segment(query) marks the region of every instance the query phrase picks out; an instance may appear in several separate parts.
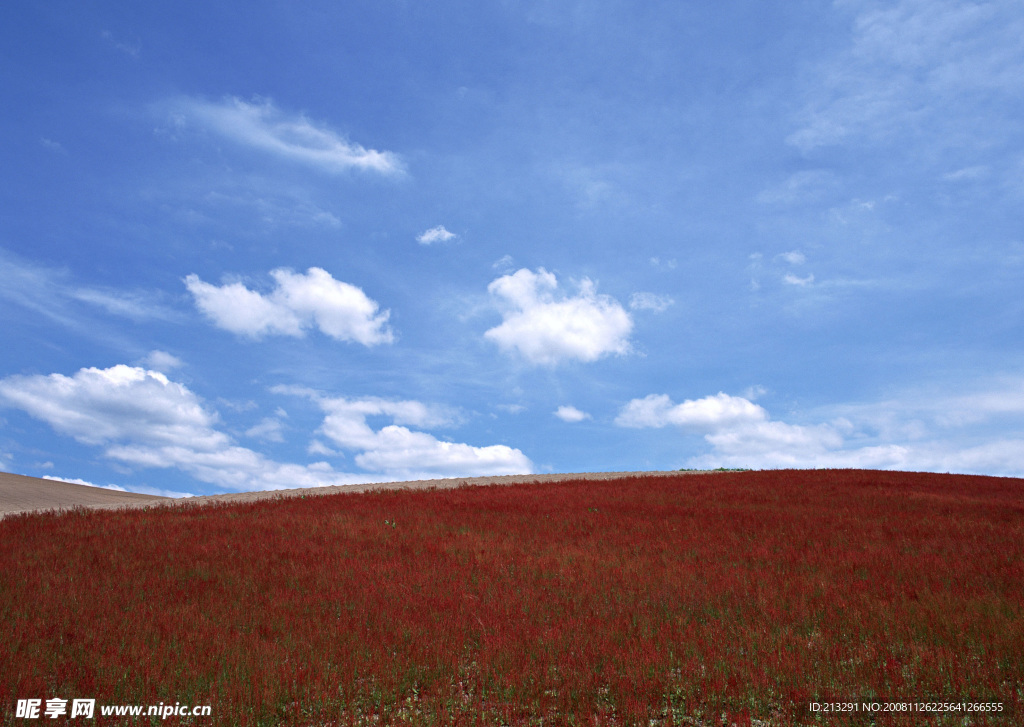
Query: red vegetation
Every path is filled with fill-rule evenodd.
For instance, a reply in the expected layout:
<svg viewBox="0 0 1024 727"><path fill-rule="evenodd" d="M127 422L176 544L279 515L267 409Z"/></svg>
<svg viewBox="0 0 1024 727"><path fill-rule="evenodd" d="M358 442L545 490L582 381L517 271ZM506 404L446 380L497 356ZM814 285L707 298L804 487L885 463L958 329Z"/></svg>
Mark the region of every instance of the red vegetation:
<svg viewBox="0 0 1024 727"><path fill-rule="evenodd" d="M382 724L720 724L770 720L770 724L1022 724L1024 712L1024 480L864 471L769 471L418 491L393 491L191 508L17 516L0 522L0 720L19 725L13 709L17 698L96 698L98 704L210 704L215 725ZM814 714L809 702L1000 702L1002 712Z"/></svg>

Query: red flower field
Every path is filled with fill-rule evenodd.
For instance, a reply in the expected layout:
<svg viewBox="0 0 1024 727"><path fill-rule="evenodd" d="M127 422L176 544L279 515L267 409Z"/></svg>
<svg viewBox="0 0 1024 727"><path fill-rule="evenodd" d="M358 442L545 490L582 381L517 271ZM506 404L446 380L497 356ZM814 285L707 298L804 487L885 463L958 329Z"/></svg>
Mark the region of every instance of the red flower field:
<svg viewBox="0 0 1024 727"><path fill-rule="evenodd" d="M0 521L0 718L4 724L115 724L114 718L25 719L16 715L17 700L95 698L98 704L210 704L211 717L140 718L139 724L310 725L695 725L699 724L1006 725L1024 724L1024 479L838 470L749 472L290 498L234 505L20 515Z"/></svg>

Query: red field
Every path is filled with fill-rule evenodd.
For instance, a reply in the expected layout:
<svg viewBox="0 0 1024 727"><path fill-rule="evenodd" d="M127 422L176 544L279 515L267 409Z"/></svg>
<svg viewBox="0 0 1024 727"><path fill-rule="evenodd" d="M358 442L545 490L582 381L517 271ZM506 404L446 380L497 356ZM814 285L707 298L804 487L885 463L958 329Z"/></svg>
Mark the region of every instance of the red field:
<svg viewBox="0 0 1024 727"><path fill-rule="evenodd" d="M1024 480L843 470L753 472L344 495L211 507L14 516L0 522L0 719L5 724L116 724L125 718L33 719L16 717L17 700L95 698L98 704L210 704L213 716L193 720L197 724L254 725L412 724L571 725L754 724L1024 725ZM855 706L849 711L811 711L810 704ZM187 718L173 717L151 723L187 724Z"/></svg>

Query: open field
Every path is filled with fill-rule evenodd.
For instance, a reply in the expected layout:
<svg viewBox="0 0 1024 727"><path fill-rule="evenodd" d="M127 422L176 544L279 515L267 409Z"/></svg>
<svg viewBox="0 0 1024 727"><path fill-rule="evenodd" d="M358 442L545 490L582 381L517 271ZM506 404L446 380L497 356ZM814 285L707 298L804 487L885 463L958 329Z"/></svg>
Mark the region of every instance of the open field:
<svg viewBox="0 0 1024 727"><path fill-rule="evenodd" d="M1024 715L1024 479L843 470L573 478L505 487L419 488L340 494L131 509L15 514L0 521L0 722L33 725L15 714L18 699L96 698L98 724L121 724L127 719L99 717L100 705L211 705L211 718L140 719L138 723L257 725L437 724L536 725L746 724L1015 725ZM809 710L814 702L857 707L830 713ZM48 723L94 722L43 718Z"/></svg>

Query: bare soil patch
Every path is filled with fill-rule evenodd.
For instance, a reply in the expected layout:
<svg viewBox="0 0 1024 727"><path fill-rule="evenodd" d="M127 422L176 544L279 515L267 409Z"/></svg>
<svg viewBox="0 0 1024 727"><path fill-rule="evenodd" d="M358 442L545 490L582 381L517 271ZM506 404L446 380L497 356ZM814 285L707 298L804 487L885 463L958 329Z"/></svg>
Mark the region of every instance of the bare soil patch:
<svg viewBox="0 0 1024 727"><path fill-rule="evenodd" d="M277 490L221 494L187 498L171 498L126 492L0 472L0 518L13 513L54 510L65 510L81 507L93 509L107 509L245 502L286 497L304 497L382 490L446 489L476 485L507 485L536 482L555 482L565 480L601 480L621 478L680 475L675 471L649 471L645 472L607 472L509 475L486 477L469 477Z"/></svg>
<svg viewBox="0 0 1024 727"><path fill-rule="evenodd" d="M143 507L156 504L175 501L170 498L118 491L14 474L0 472L0 518L9 514L24 512L71 509L77 507L108 509L123 507Z"/></svg>

